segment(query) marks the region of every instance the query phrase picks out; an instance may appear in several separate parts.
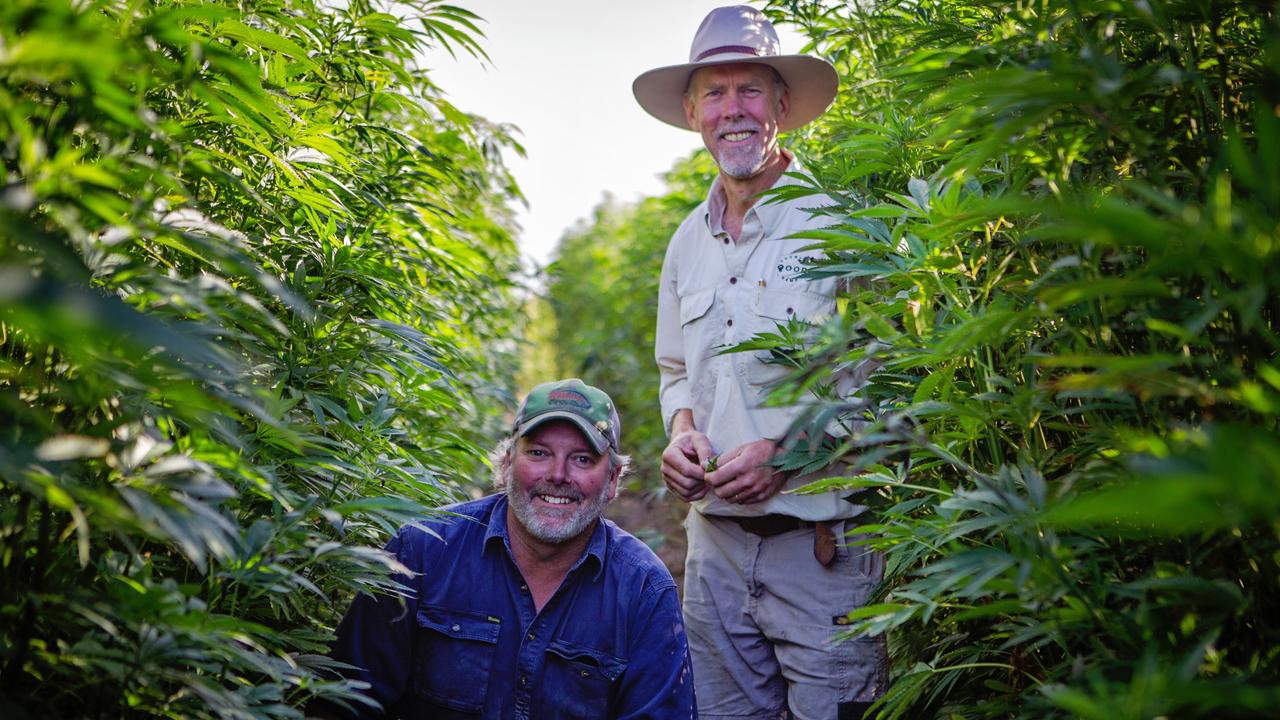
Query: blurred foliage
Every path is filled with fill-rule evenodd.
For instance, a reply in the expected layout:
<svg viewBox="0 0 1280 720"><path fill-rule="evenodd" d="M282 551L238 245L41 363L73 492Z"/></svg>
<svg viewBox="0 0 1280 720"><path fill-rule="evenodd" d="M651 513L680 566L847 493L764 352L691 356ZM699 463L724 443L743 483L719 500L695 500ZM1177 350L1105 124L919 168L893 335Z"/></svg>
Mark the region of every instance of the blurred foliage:
<svg viewBox="0 0 1280 720"><path fill-rule="evenodd" d="M459 481L478 469L476 445L509 402L517 315L504 279L517 268L509 205L520 197L498 154L513 143L506 130L452 108L414 60L429 47L481 55L474 14L437 2L263 0L256 2L11 0L0 5L0 385L0 714L7 718L57 716L298 717L309 698L355 698L350 685L325 679L324 643L354 590L386 588L393 561L378 550L390 529L458 495Z"/></svg>
<svg viewBox="0 0 1280 720"><path fill-rule="evenodd" d="M858 432L811 463L854 453L864 474L823 484L862 489L890 569L877 605L852 612L856 631L889 631L895 680L879 711L882 718L1270 718L1280 701L1280 541L1280 164L1280 33L1274 4L1251 2L987 2L980 0L854 3L774 1L766 8L776 20L796 23L841 70L843 93L825 119L792 139L810 159L814 190L829 195L841 225L813 236L829 258L809 272L862 281L842 316L783 350L808 362L778 394L795 398L843 364L874 357L883 366L855 401L820 403L809 419L816 425L834 417L858 423Z"/></svg>
<svg viewBox="0 0 1280 720"><path fill-rule="evenodd" d="M669 238L685 217L705 196L715 168L709 155L700 151L683 160L663 177L667 193L632 204L622 204L608 197L595 209L592 217L566 232L556 248L554 260L545 270L546 288L541 302L546 309L530 323L546 335L542 342L551 347L555 365L546 376L577 376L609 393L618 407L624 430L623 449L634 458L632 484L649 492L664 490L660 475L660 455L667 442L656 398L658 377L653 355L659 274Z"/></svg>

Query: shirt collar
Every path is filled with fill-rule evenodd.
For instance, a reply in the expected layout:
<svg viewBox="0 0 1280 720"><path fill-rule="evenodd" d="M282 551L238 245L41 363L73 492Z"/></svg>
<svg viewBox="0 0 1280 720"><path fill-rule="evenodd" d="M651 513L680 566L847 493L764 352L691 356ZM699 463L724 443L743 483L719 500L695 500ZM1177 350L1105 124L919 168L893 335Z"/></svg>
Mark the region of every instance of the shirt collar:
<svg viewBox="0 0 1280 720"><path fill-rule="evenodd" d="M713 237L718 237L724 232L722 221L727 199L718 173L713 180L705 202L703 218L707 228ZM772 237L774 230L786 213L785 202L765 202L766 198L758 198L747 211L747 215L755 213L762 227L765 239ZM792 173L802 173L804 169L802 163L795 154L784 150L790 158L788 166L784 172L772 186L770 190L790 185L801 184L801 180L791 176Z"/></svg>
<svg viewBox="0 0 1280 720"><path fill-rule="evenodd" d="M490 514L482 546L482 551L487 548L495 538L500 538L504 547L510 552L510 541L507 526L505 520L507 512L507 498L502 494L491 508Z"/></svg>
<svg viewBox="0 0 1280 720"><path fill-rule="evenodd" d="M584 554L574 563L569 572L573 573L589 559L593 559L596 565L596 571L592 577L593 581L598 580L603 572L608 538L605 519L601 517L596 523ZM508 499L503 494L493 506L480 552L484 553L495 539L500 539L502 546L510 557L511 551L509 530L506 522Z"/></svg>

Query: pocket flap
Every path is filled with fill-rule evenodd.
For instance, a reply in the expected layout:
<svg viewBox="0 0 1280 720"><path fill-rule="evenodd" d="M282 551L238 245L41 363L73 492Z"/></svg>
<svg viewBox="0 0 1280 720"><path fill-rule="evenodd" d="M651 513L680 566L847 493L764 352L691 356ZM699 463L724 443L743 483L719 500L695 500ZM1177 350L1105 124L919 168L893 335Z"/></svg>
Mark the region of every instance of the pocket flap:
<svg viewBox="0 0 1280 720"><path fill-rule="evenodd" d="M793 317L806 322L813 323L834 312L835 300L831 296L800 290L775 290L771 289L760 293L753 299L753 310L756 315L782 322L786 321Z"/></svg>
<svg viewBox="0 0 1280 720"><path fill-rule="evenodd" d="M597 650L563 640L557 639L549 644L548 651L571 663L579 665L582 672L597 672L611 682L616 681L626 668L626 663L619 659Z"/></svg>
<svg viewBox="0 0 1280 720"><path fill-rule="evenodd" d="M706 315L714 301L716 288L714 286L698 291L680 297L680 321L682 325L686 324Z"/></svg>
<svg viewBox="0 0 1280 720"><path fill-rule="evenodd" d="M500 619L486 614L445 608L436 606L421 606L417 613L417 621L420 626L453 638L496 644L500 634Z"/></svg>

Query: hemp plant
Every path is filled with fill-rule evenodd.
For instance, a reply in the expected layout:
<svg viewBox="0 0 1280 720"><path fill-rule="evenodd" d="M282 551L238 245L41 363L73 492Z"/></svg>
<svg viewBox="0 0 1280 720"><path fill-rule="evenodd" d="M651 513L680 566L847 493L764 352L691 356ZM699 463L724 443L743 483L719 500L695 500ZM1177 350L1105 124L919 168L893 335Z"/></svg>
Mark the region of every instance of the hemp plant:
<svg viewBox="0 0 1280 720"><path fill-rule="evenodd" d="M395 526L455 497L477 466L477 447L505 404L515 363L504 342L518 326L506 278L517 265L510 205L519 195L497 152L512 143L507 131L450 106L416 60L429 47L481 54L476 16L447 4L421 0L391 4L278 0L252 2L15 0L0 4L0 449L0 715L9 716L299 717L315 695L361 702L350 683L332 680L323 652L336 620L354 592L388 590L396 563L379 549Z"/></svg>

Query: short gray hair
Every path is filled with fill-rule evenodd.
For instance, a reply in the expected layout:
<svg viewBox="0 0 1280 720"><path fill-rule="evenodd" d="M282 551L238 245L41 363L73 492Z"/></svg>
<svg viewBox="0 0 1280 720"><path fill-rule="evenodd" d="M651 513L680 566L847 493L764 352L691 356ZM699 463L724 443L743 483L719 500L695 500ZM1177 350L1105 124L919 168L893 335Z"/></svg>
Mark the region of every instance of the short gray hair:
<svg viewBox="0 0 1280 720"><path fill-rule="evenodd" d="M487 457L491 467L491 478L494 489L505 490L509 473L504 473L502 469L503 463L508 460L517 438L513 436L509 436L500 441L489 453ZM629 474L632 464L631 457L609 448L608 453L610 464L610 473L620 468L619 477L619 484Z"/></svg>

